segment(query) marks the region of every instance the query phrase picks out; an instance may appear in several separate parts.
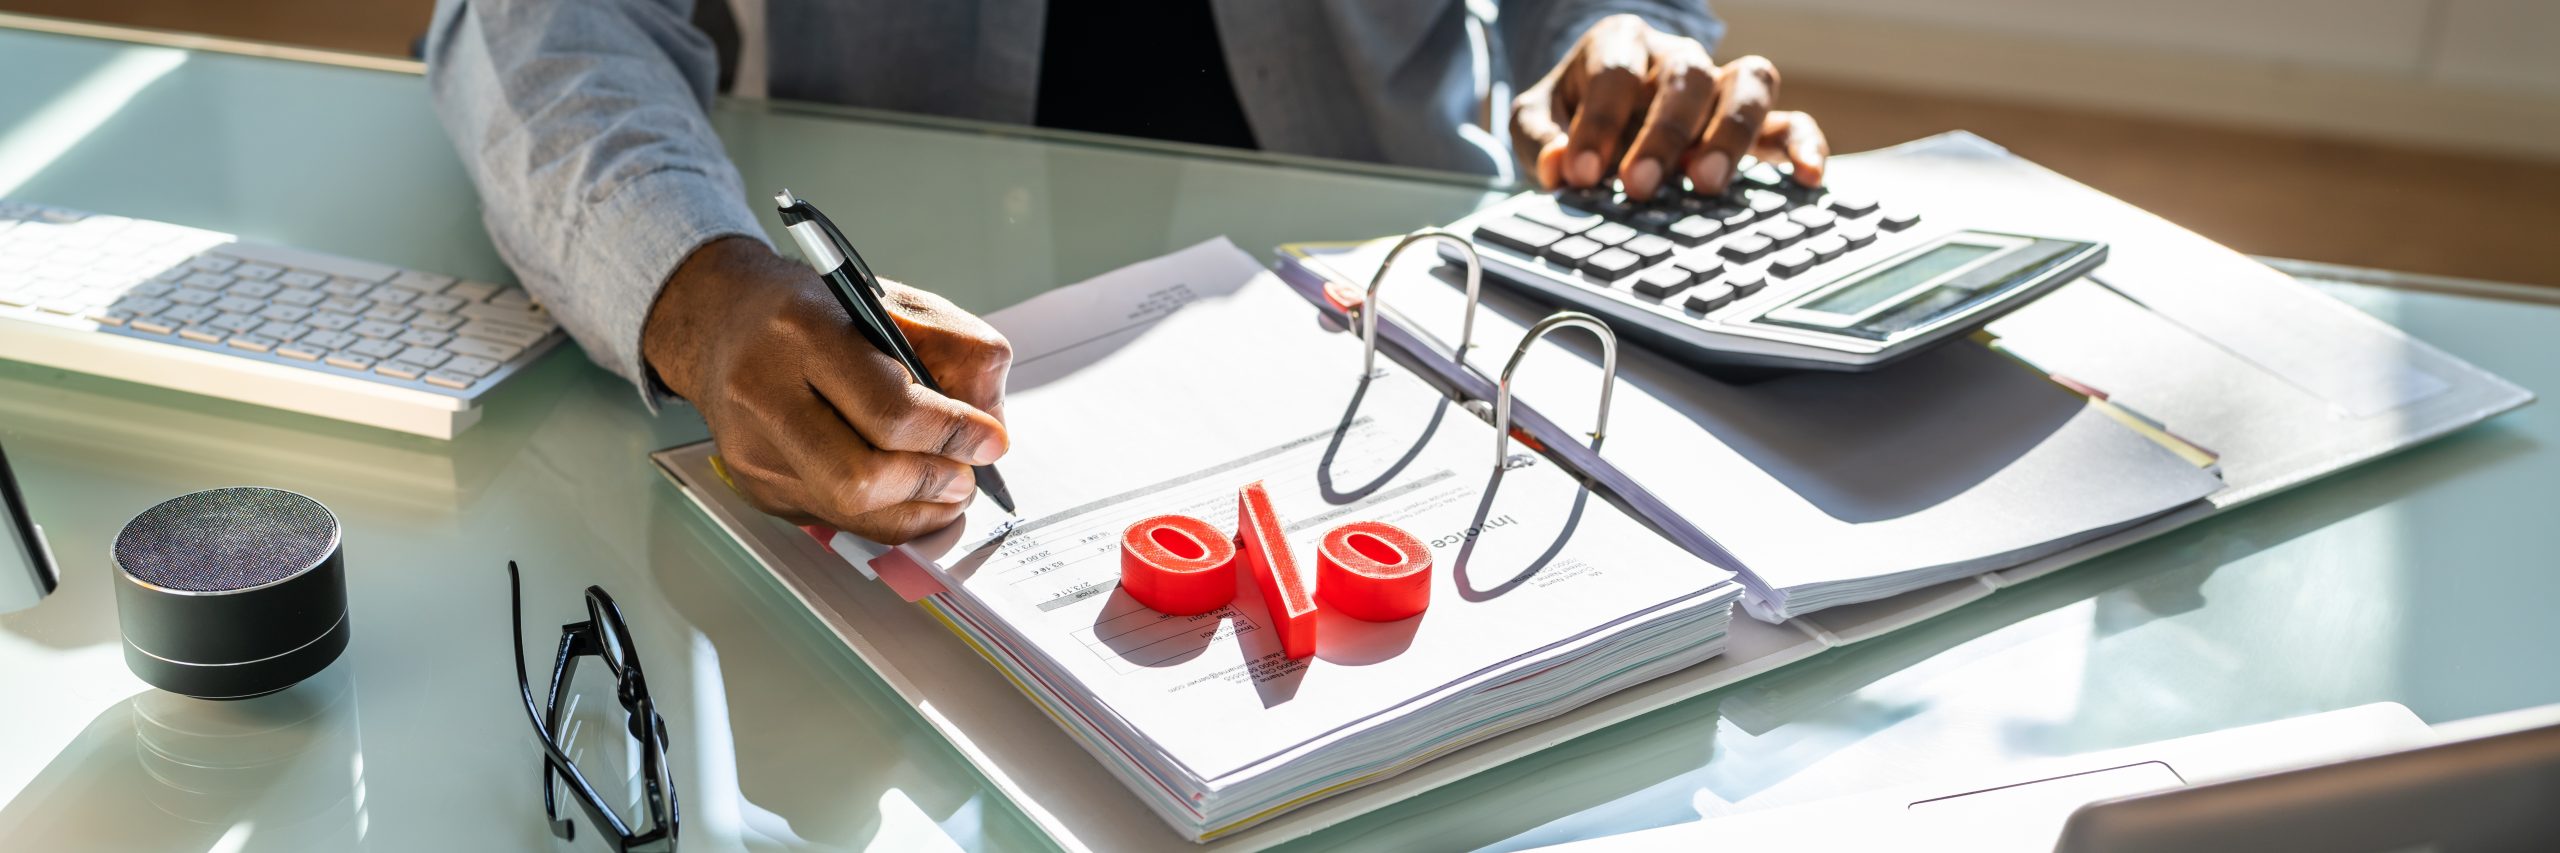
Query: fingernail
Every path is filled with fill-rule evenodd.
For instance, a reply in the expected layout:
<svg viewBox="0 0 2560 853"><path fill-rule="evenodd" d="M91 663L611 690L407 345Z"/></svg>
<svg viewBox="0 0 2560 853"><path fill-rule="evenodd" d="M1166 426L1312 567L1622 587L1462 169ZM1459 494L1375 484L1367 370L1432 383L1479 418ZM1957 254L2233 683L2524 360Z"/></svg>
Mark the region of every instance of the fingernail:
<svg viewBox="0 0 2560 853"><path fill-rule="evenodd" d="M1002 456L1007 448L1007 442L1001 437L990 435L972 448L968 461L974 465L982 465L992 463Z"/></svg>
<svg viewBox="0 0 2560 853"><path fill-rule="evenodd" d="M1624 177L1627 193L1640 198L1650 198L1660 186L1663 170L1662 164L1657 160L1648 158L1639 160L1626 170Z"/></svg>
<svg viewBox="0 0 2560 853"><path fill-rule="evenodd" d="M954 502L967 498L975 489L974 476L965 473L949 481L934 498L936 502L947 503Z"/></svg>
<svg viewBox="0 0 2560 853"><path fill-rule="evenodd" d="M1569 177L1571 183L1581 186L1590 186L1599 182L1602 175L1602 168L1599 155L1592 151L1582 151L1573 155Z"/></svg>
<svg viewBox="0 0 2560 853"><path fill-rule="evenodd" d="M1729 155L1721 151L1710 151L1696 161L1690 176L1698 191L1704 193L1716 193L1725 189L1731 178L1732 162Z"/></svg>

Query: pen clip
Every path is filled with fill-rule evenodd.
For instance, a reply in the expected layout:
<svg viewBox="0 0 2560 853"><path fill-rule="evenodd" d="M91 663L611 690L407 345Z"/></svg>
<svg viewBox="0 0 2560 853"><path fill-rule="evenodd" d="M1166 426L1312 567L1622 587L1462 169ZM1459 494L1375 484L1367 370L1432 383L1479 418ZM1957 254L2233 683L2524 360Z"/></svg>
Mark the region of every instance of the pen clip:
<svg viewBox="0 0 2560 853"><path fill-rule="evenodd" d="M1603 374L1596 421L1590 434L1594 448L1605 435L1617 370L1617 339L1612 329L1596 317L1582 312L1560 311L1538 322L1526 332L1502 370L1497 384L1494 423L1497 433L1496 468L1503 466L1508 457L1513 399L1513 374L1533 345L1548 334L1562 328L1581 328L1591 331L1601 343Z"/></svg>
<svg viewBox="0 0 2560 853"><path fill-rule="evenodd" d="M1452 361L1463 367L1466 350L1471 346L1472 328L1480 297L1481 263L1476 249L1471 241L1455 233L1440 229L1423 229L1408 234L1388 252L1369 284L1359 310L1364 346L1363 377L1373 375L1378 342L1376 326L1383 307L1379 300L1379 291L1396 261L1407 248L1427 240L1440 240L1454 244L1461 252L1466 269L1466 285L1467 301L1460 339L1451 355Z"/></svg>

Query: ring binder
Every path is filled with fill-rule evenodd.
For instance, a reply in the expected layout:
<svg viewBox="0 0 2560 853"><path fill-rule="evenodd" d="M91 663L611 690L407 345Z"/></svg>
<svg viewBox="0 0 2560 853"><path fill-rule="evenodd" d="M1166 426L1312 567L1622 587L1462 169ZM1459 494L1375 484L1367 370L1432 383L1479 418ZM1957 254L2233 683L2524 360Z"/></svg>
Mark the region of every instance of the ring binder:
<svg viewBox="0 0 2560 853"><path fill-rule="evenodd" d="M1464 365L1464 354L1471 344L1473 324L1480 297L1482 265L1473 242L1456 233L1441 229L1423 229L1408 234L1387 254L1369 283L1359 310L1364 344L1363 377L1373 375L1377 346L1377 314L1379 289L1403 251L1420 242L1435 239L1448 241L1458 247L1463 255L1466 268L1467 311L1462 322L1460 339L1452 355L1453 361Z"/></svg>
<svg viewBox="0 0 2560 853"><path fill-rule="evenodd" d="M1527 330L1501 372L1496 388L1495 425L1497 436L1496 468L1501 468L1508 456L1512 402L1512 377L1523 358L1536 342L1553 331L1564 328L1582 328L1591 331L1602 344L1603 370L1597 417L1591 435L1594 450L1605 433L1617 371L1617 340L1613 331L1602 321L1593 315L1571 311L1560 311L1545 318Z"/></svg>

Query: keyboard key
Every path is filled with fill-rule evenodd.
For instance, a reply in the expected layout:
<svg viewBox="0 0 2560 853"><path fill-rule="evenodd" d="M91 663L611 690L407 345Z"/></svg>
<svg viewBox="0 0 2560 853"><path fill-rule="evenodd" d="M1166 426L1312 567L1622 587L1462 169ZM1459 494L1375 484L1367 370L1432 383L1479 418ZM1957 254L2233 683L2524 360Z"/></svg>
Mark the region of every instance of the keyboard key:
<svg viewBox="0 0 2560 853"><path fill-rule="evenodd" d="M430 369L437 368L452 358L450 353L433 347L411 346L397 357L400 361Z"/></svg>
<svg viewBox="0 0 2560 853"><path fill-rule="evenodd" d="M179 331L179 335L189 340L210 344L218 344L228 337L228 333L223 330L202 326L190 326Z"/></svg>
<svg viewBox="0 0 2560 853"><path fill-rule="evenodd" d="M1757 211L1749 208L1738 208L1724 211L1716 217L1718 221L1726 231L1737 231L1748 226L1759 219L1761 214Z"/></svg>
<svg viewBox="0 0 2560 853"><path fill-rule="evenodd" d="M504 307L493 304L465 305L457 314L471 320L483 320L507 324L539 332L547 332L556 327L556 322L545 313ZM1567 241L1560 241L1554 245L1560 245ZM1590 242L1587 238L1580 238Z"/></svg>
<svg viewBox="0 0 2560 853"><path fill-rule="evenodd" d="M405 351L407 347L394 341L374 339L360 340L348 347L347 351L377 359L391 358Z"/></svg>
<svg viewBox="0 0 2560 853"><path fill-rule="evenodd" d="M1828 261L1841 255L1848 249L1847 239L1837 234L1826 234L1807 240L1801 247L1812 252L1818 261Z"/></svg>
<svg viewBox="0 0 2560 853"><path fill-rule="evenodd" d="M1771 256L1768 268L1770 274L1785 277L1791 277L1801 273L1816 263L1817 259L1814 252L1801 246L1783 251Z"/></svg>
<svg viewBox="0 0 2560 853"><path fill-rule="evenodd" d="M1765 162L1756 162L1740 170L1735 180L1735 185L1763 189L1775 189L1783 184L1786 178L1772 164Z"/></svg>
<svg viewBox="0 0 2560 853"><path fill-rule="evenodd" d="M209 291L216 291L228 287L238 280L227 275L199 272L190 274L181 279L179 283L187 286Z"/></svg>
<svg viewBox="0 0 2560 853"><path fill-rule="evenodd" d="M530 311L537 310L535 303L527 292L517 287L509 287L494 294L484 301L493 306Z"/></svg>
<svg viewBox="0 0 2560 853"><path fill-rule="evenodd" d="M420 313L415 309L400 305L380 304L365 312L364 316L369 319L395 323L403 322Z"/></svg>
<svg viewBox="0 0 2560 853"><path fill-rule="evenodd" d="M425 313L437 313L450 314L468 304L461 298L445 295L429 295L419 297L409 303L410 307L416 308ZM1528 227L1534 224L1513 220L1508 220ZM1534 252L1534 247L1525 251Z"/></svg>
<svg viewBox="0 0 2560 853"><path fill-rule="evenodd" d="M502 363L513 359L523 351L523 347L517 345L471 338L457 338L443 345L444 349L462 356L475 357L497 363Z"/></svg>
<svg viewBox="0 0 2560 853"><path fill-rule="evenodd" d="M1693 282L1693 276L1689 271L1673 265L1662 265L1649 268L1638 274L1632 284L1632 289L1638 294L1658 298L1667 297L1689 287Z"/></svg>
<svg viewBox="0 0 2560 853"><path fill-rule="evenodd" d="M168 295L176 289L173 284L162 281L148 281L133 285L127 289L128 295L159 297Z"/></svg>
<svg viewBox="0 0 2560 853"><path fill-rule="evenodd" d="M1833 193L1824 198L1827 207L1841 215L1853 218L1862 217L1875 211L1879 206L1872 198Z"/></svg>
<svg viewBox="0 0 2560 853"><path fill-rule="evenodd" d="M1789 206L1789 200L1782 194L1766 190L1753 189L1744 191L1742 198L1745 205L1757 213L1764 216L1773 214Z"/></svg>
<svg viewBox="0 0 2560 853"><path fill-rule="evenodd" d="M268 352L281 343L274 339L252 334L234 336L226 342L229 346L254 352Z"/></svg>
<svg viewBox="0 0 2560 853"><path fill-rule="evenodd" d="M113 303L110 307L114 309L128 311L144 316L155 315L171 307L174 303L165 299L137 296L129 296Z"/></svg>
<svg viewBox="0 0 2560 853"><path fill-rule="evenodd" d="M1576 265L1604 248L1601 244L1579 236L1571 236L1551 244L1545 249L1544 254L1548 259L1570 266ZM487 324L480 322L473 322L474 326Z"/></svg>
<svg viewBox="0 0 2560 853"><path fill-rule="evenodd" d="M300 322L311 316L313 312L309 309L287 305L271 305L257 312L259 316L272 320L293 323Z"/></svg>
<svg viewBox="0 0 2560 853"><path fill-rule="evenodd" d="M312 332L304 336L299 342L312 347L332 351L343 349L352 345L363 339L344 332L322 330Z"/></svg>
<svg viewBox="0 0 2560 853"><path fill-rule="evenodd" d="M216 255L204 255L193 258L188 262L187 267L211 273L223 273L238 265L236 260Z"/></svg>
<svg viewBox="0 0 2560 853"><path fill-rule="evenodd" d="M1674 243L1668 239L1654 234L1641 234L1618 247L1636 256L1646 265L1656 264L1668 258L1676 247Z"/></svg>
<svg viewBox="0 0 2560 853"><path fill-rule="evenodd" d="M444 371L461 374L470 377L484 377L498 369L501 365L500 361L466 355L457 355L442 367Z"/></svg>
<svg viewBox="0 0 2560 853"><path fill-rule="evenodd" d="M260 263L244 263L229 270L230 274L238 278L262 281L276 277L284 272L282 268L272 265Z"/></svg>
<svg viewBox="0 0 2560 853"><path fill-rule="evenodd" d="M376 364L376 359L364 355L347 352L340 352L327 357L325 361L329 365L350 370L363 371L369 370Z"/></svg>
<svg viewBox="0 0 2560 853"><path fill-rule="evenodd" d="M1581 267L1585 275L1605 281L1615 281L1630 274L1643 265L1639 257L1623 249L1610 247L1593 254L1582 262Z"/></svg>
<svg viewBox="0 0 2560 853"><path fill-rule="evenodd" d="M370 320L358 322L348 330L361 337L377 339L385 339L394 338L406 332L406 328L394 323Z"/></svg>
<svg viewBox="0 0 2560 853"><path fill-rule="evenodd" d="M327 296L321 291L309 289L285 289L269 299L274 303L302 308L311 308L320 304Z"/></svg>
<svg viewBox="0 0 2560 853"><path fill-rule="evenodd" d="M1666 232L1674 241L1684 246L1696 246L1714 237L1723 231L1722 223L1704 217L1692 215L1673 223Z"/></svg>
<svg viewBox="0 0 2560 853"><path fill-rule="evenodd" d="M439 386L459 390L466 390L479 380L473 376L446 370L436 370L425 375L425 382Z"/></svg>
<svg viewBox="0 0 2560 853"><path fill-rule="evenodd" d="M1699 286L1692 290L1684 303L1688 309L1704 313L1711 312L1732 302L1737 297L1734 288L1724 283L1708 283Z"/></svg>
<svg viewBox="0 0 2560 853"><path fill-rule="evenodd" d="M184 324L180 321L173 320L163 317L137 317L129 322L129 328L149 333L165 335L174 332Z"/></svg>
<svg viewBox="0 0 2560 853"><path fill-rule="evenodd" d="M378 305L407 305L421 295L416 291L398 287L383 287L373 290L369 297Z"/></svg>
<svg viewBox="0 0 2560 853"><path fill-rule="evenodd" d="M436 294L455 283L456 279L451 276L415 271L402 271L393 277L390 283L423 294Z"/></svg>
<svg viewBox="0 0 2560 853"><path fill-rule="evenodd" d="M374 307L369 299L333 296L323 300L316 308L323 310L359 316Z"/></svg>
<svg viewBox="0 0 2560 853"><path fill-rule="evenodd" d="M422 313L406 322L410 328L433 331L449 332L465 322L462 318L440 313Z"/></svg>
<svg viewBox="0 0 2560 853"><path fill-rule="evenodd" d="M264 301L234 296L224 296L211 303L209 307L226 313L241 314L254 314L267 307Z"/></svg>
<svg viewBox="0 0 2560 853"><path fill-rule="evenodd" d="M398 362L382 362L373 369L375 373L397 379L408 380L416 380L425 373L426 369L422 367Z"/></svg>
<svg viewBox="0 0 2560 853"><path fill-rule="evenodd" d="M131 311L119 309L100 309L88 313L84 318L107 326L122 326L131 320L141 315Z"/></svg>
<svg viewBox="0 0 2560 853"><path fill-rule="evenodd" d="M468 281L459 281L442 291L444 295L450 295L474 302L483 301L495 294L501 289L498 285L484 282ZM1535 217L1528 217L1534 220L1571 233L1597 223L1597 217L1591 217L1578 228L1564 228ZM1528 216L1525 212L1520 215Z"/></svg>
<svg viewBox="0 0 2560 853"><path fill-rule="evenodd" d="M1582 233L1582 237L1605 246L1618 246L1639 235L1636 230L1626 225L1615 222L1605 222Z"/></svg>
<svg viewBox="0 0 2560 853"><path fill-rule="evenodd" d="M216 317L218 313L209 308L199 306L181 305L162 312L162 316L187 324L203 323Z"/></svg>
<svg viewBox="0 0 2560 853"><path fill-rule="evenodd" d="M332 330L347 330L361 321L356 317L331 311L323 310L315 312L303 322L318 328Z"/></svg>
<svg viewBox="0 0 2560 853"><path fill-rule="evenodd" d="M292 323L271 321L260 326L253 331L261 336L275 339L280 342L288 342L296 340L311 332L309 327Z"/></svg>
<svg viewBox="0 0 2560 853"><path fill-rule="evenodd" d="M264 300L276 294L282 289L271 282L263 281L249 281L243 280L226 289L226 294L252 299Z"/></svg>
<svg viewBox="0 0 2560 853"><path fill-rule="evenodd" d="M1533 255L1567 235L1558 229L1514 216L1493 218L1475 228L1475 237L1480 241ZM430 307L421 299L419 307L424 310L448 313L463 307L463 300L450 296L437 296L430 299L451 300L451 307Z"/></svg>
<svg viewBox="0 0 2560 853"><path fill-rule="evenodd" d="M1819 233L1834 226L1838 218L1833 212L1817 207L1809 207L1796 208L1788 212L1787 216L1790 220L1803 227L1810 233Z"/></svg>
<svg viewBox="0 0 2560 853"><path fill-rule="evenodd" d="M1917 212L1903 211L1892 211L1884 214L1879 223L1884 230L1898 232L1906 229L1920 222L1920 216Z"/></svg>
<svg viewBox="0 0 2560 853"><path fill-rule="evenodd" d="M371 282L342 277L335 277L319 288L328 294L350 298L361 297L371 292L376 285Z"/></svg>
<svg viewBox="0 0 2560 853"><path fill-rule="evenodd" d="M1591 188L1562 190L1555 194L1556 201L1565 208L1582 211L1612 219L1622 217L1629 209L1612 188Z"/></svg>
<svg viewBox="0 0 2560 853"><path fill-rule="evenodd" d="M1724 283L1733 288L1736 300L1750 297L1763 289L1766 283L1765 276L1760 272L1744 270L1732 272L1724 279Z"/></svg>
<svg viewBox="0 0 2560 853"><path fill-rule="evenodd" d="M265 322L253 315L234 313L224 313L204 325L234 333L245 333L253 330Z"/></svg>
<svg viewBox="0 0 2560 853"><path fill-rule="evenodd" d="M318 288L326 284L330 279L328 275L302 270L291 270L275 278L273 282L284 287L297 288Z"/></svg>
<svg viewBox="0 0 2560 853"><path fill-rule="evenodd" d="M1791 221L1781 219L1769 223L1758 229L1757 233L1771 240L1775 245L1785 246L1803 238L1808 234L1805 228Z"/></svg>
<svg viewBox="0 0 2560 853"><path fill-rule="evenodd" d="M1674 204L1664 204L1657 202L1633 210L1625 220L1626 224L1643 231L1658 233L1667 231L1671 225L1682 219L1687 213Z"/></svg>
<svg viewBox="0 0 2560 853"><path fill-rule="evenodd" d="M1727 258L1736 261L1748 261L1764 255L1775 247L1775 243L1767 237L1756 233L1742 235L1728 240L1718 248L1718 252Z"/></svg>
<svg viewBox="0 0 2560 853"><path fill-rule="evenodd" d="M172 292L168 298L182 304L199 306L209 304L221 298L217 292L192 287L182 287Z"/></svg>
<svg viewBox="0 0 2560 853"><path fill-rule="evenodd" d="M303 361L315 361L325 356L328 350L303 343L288 343L276 347L274 351L278 355Z"/></svg>
<svg viewBox="0 0 2560 853"><path fill-rule="evenodd" d="M393 340L414 346L434 347L442 345L453 338L452 334L434 331L413 329L398 336Z"/></svg>

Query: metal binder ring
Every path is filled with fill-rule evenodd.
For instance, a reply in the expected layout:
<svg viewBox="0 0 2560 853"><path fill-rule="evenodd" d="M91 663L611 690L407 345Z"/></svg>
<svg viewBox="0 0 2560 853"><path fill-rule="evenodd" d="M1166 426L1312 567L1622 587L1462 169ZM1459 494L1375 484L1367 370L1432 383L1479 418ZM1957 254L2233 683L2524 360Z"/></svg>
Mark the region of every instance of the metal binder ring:
<svg viewBox="0 0 2560 853"><path fill-rule="evenodd" d="M1364 348L1363 377L1373 375L1378 340L1376 330L1380 309L1379 290L1401 253L1415 244L1432 239L1444 240L1458 247L1463 255L1466 268L1467 309L1462 324L1461 338L1452 356L1453 361L1463 366L1465 353L1471 344L1473 322L1480 296L1481 264L1476 248L1469 240L1453 232L1441 229L1422 229L1407 235L1387 254L1368 286L1360 310Z"/></svg>
<svg viewBox="0 0 2560 853"><path fill-rule="evenodd" d="M1590 435L1595 445L1605 433L1615 381L1617 353L1617 340L1613 332L1603 321L1587 313L1564 311L1549 315L1527 331L1501 372L1496 390L1495 425L1497 432L1496 468L1501 467L1507 459L1510 440L1511 413L1513 397L1512 382L1514 372L1533 345L1552 331L1570 327L1588 329L1599 339L1603 354L1603 384L1599 399L1597 419Z"/></svg>

